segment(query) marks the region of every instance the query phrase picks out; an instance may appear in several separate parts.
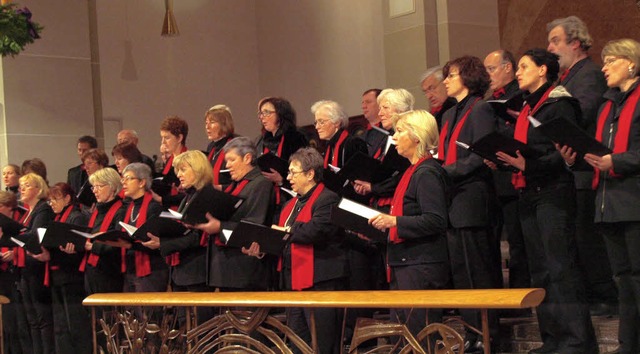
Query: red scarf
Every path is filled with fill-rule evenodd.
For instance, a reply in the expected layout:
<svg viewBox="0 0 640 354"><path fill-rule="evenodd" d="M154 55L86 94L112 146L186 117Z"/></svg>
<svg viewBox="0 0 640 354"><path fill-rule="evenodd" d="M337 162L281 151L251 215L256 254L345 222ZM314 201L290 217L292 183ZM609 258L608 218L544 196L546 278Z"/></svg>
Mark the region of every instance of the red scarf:
<svg viewBox="0 0 640 354"><path fill-rule="evenodd" d="M331 161L331 165L338 167L340 167L340 150L341 146L348 136L349 135L347 131L343 130L338 139L333 150L334 150L333 156ZM331 145L328 145L325 152L324 163L324 168L328 168L329 163L329 159L331 155Z"/></svg>
<svg viewBox="0 0 640 354"><path fill-rule="evenodd" d="M449 140L449 144L444 157L445 162L444 165L449 165L455 163L457 159L457 147L456 142L461 131L464 125L474 106L481 98L476 98L474 102L470 106L463 116L456 124L454 128L451 136ZM439 146L445 146L445 142L448 131L449 120L447 120L444 125L440 133Z"/></svg>
<svg viewBox="0 0 640 354"><path fill-rule="evenodd" d="M638 85L630 95L622 108L617 124L618 128L615 135L613 149L613 154L623 153L627 151L628 147L628 141L630 133L630 129L633 118L633 114L640 99L640 85ZM613 104L612 101L608 101L603 108L598 118L596 134L595 136L598 141L602 143L604 127L611 110ZM592 181L592 189L597 189L600 179L600 171L594 167L594 173ZM618 177L613 168L609 169L609 175L612 177Z"/></svg>
<svg viewBox="0 0 640 354"><path fill-rule="evenodd" d="M172 167L173 163L174 155L172 154L167 161L163 170L162 175L165 176L168 174ZM178 190L176 186L172 186L172 188L170 194L172 196L174 196L178 194ZM183 153L187 151L187 147L183 145L179 153Z"/></svg>
<svg viewBox="0 0 640 354"><path fill-rule="evenodd" d="M390 211L390 215L395 216L403 216L404 197L408 187L409 183L414 172L419 165L431 157L428 157L424 157L419 160L414 164L407 169L403 175L395 191L392 202ZM397 227L392 227L389 231L389 242L396 244L404 242L404 240L399 237Z"/></svg>
<svg viewBox="0 0 640 354"><path fill-rule="evenodd" d="M532 110L528 103L524 106L517 119L513 138L526 144L528 136L528 131L530 123L528 117L533 116L547 99L550 93L556 87L551 86L543 95ZM522 189L526 187L526 178L520 170L518 173L513 173L511 182L516 189Z"/></svg>
<svg viewBox="0 0 640 354"><path fill-rule="evenodd" d="M566 69L562 74L560 77L559 83L560 82L561 83L566 79L570 72L570 69Z"/></svg>
<svg viewBox="0 0 640 354"><path fill-rule="evenodd" d="M219 179L220 171L222 168L222 164L225 160L225 153L223 148L220 148L220 152L216 155L216 149L214 146L209 153L208 159L213 162L213 184L217 185L220 184ZM227 142L233 139L230 137L227 138ZM215 162L211 160L215 157Z"/></svg>
<svg viewBox="0 0 640 354"><path fill-rule="evenodd" d="M435 116L442 111L443 107L443 105L441 105L437 107L432 107L430 111L430 113L434 116Z"/></svg>
<svg viewBox="0 0 640 354"><path fill-rule="evenodd" d="M501 88L496 90L492 93L492 97L495 99L499 99L500 98L506 94L506 91L504 87Z"/></svg>
<svg viewBox="0 0 640 354"><path fill-rule="evenodd" d="M151 267L149 253L136 250L134 252L136 275L138 277L143 277L151 274ZM146 222L147 218L149 204L153 199L151 192L145 192L140 209L138 213L138 217L134 225L139 228ZM126 212L124 223L129 224L131 219L135 203L132 200ZM125 260L126 252L126 248L121 248L121 255ZM122 271L125 272L126 268Z"/></svg>
<svg viewBox="0 0 640 354"><path fill-rule="evenodd" d="M25 249L21 247L16 247L14 254L14 265L20 268L25 268L26 254ZM28 211L21 215L20 215L18 211L14 212L14 219L19 222L26 227L28 223L30 216L29 210L29 206L25 204L24 207Z"/></svg>
<svg viewBox="0 0 640 354"><path fill-rule="evenodd" d="M278 157L282 157L282 153L284 142L284 133L283 133L279 143L278 146L276 154ZM265 145L263 149L263 154L269 153L270 151Z"/></svg>
<svg viewBox="0 0 640 354"><path fill-rule="evenodd" d="M291 286L292 290L302 290L313 286L314 272L314 252L313 245L307 245L292 243L291 246ZM296 218L296 222L306 223L310 221L312 216L312 208L321 193L324 189L324 184L320 183L316 188ZM284 226L292 213L299 197L294 198L285 205L280 216L279 225Z"/></svg>
<svg viewBox="0 0 640 354"><path fill-rule="evenodd" d="M48 260L45 264L45 269L44 284L47 288L50 284L50 270L55 271L60 269L60 267L56 265L50 265ZM61 214L57 214L54 219L54 221L59 222L63 222L63 223L67 221L70 215L72 210L74 209L74 205L70 205L66 207L66 210Z"/></svg>
<svg viewBox="0 0 640 354"><path fill-rule="evenodd" d="M118 200L111 206L102 222L100 226L99 232L106 232L108 229L119 208L122 206L122 201ZM94 267L96 267L98 263L100 256L96 254L91 252L87 252L84 257L80 265L79 270L84 273L87 263ZM98 213L97 208L92 214L88 226L92 228L94 227ZM124 259L122 259L122 264L124 264Z"/></svg>

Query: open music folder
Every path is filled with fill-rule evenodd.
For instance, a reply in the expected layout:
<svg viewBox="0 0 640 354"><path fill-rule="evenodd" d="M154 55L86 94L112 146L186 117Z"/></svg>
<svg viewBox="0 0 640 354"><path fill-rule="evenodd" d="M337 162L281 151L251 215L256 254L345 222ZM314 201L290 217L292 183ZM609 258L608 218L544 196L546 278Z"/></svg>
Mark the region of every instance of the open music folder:
<svg viewBox="0 0 640 354"><path fill-rule="evenodd" d="M536 158L540 154L526 144L515 139L494 131L481 138L471 145L460 141L456 141L456 145L468 150L494 163L500 167L515 171L515 168L505 165L506 164L497 158L496 154L499 150L516 158L516 151L526 158Z"/></svg>
<svg viewBox="0 0 640 354"><path fill-rule="evenodd" d="M272 172L269 170L273 168L273 169L279 173L283 178L287 178L289 163L285 160L270 152L269 152L260 156L256 160L257 166L264 172Z"/></svg>
<svg viewBox="0 0 640 354"><path fill-rule="evenodd" d="M84 245L86 242L86 238L71 231L75 230L87 233L91 232L91 228L67 223L55 222L54 220L46 229L42 242L42 246L49 249L56 249L60 246L64 247L68 243L73 243L76 249L84 249Z"/></svg>
<svg viewBox="0 0 640 354"><path fill-rule="evenodd" d="M184 225L184 224L170 218L166 218L155 216L150 218L142 225L138 227L121 222L119 223L134 240L138 240L142 242L146 242L150 239L146 233L149 233L160 238L171 238L183 236L191 230Z"/></svg>
<svg viewBox="0 0 640 354"><path fill-rule="evenodd" d="M580 155L590 153L595 155L602 156L612 153L612 150L605 146L583 130L575 123L563 117L559 117L543 123L531 116L527 117L534 128L540 131L554 142L562 146L565 145L569 146Z"/></svg>
<svg viewBox="0 0 640 354"><path fill-rule="evenodd" d="M260 224L250 222L242 220L233 230L222 229L221 237L227 246L239 248L244 247L249 248L253 241L258 243L262 252L274 255L281 255L284 247L288 241L290 234L285 231Z"/></svg>
<svg viewBox="0 0 640 354"><path fill-rule="evenodd" d="M205 217L207 213L220 220L225 221L229 220L242 203L243 199L213 188L207 188L199 191L197 195L193 197L182 213L171 211L160 213L161 217L177 219L187 224L192 225L205 223L209 220Z"/></svg>
<svg viewBox="0 0 640 354"><path fill-rule="evenodd" d="M367 237L372 240L380 242L386 242L387 238L387 230L383 231L377 229L369 224L368 220L373 217L380 214L381 212L377 210L350 200L343 197L338 204L332 207L331 216L331 222L336 225L348 230L365 235Z"/></svg>

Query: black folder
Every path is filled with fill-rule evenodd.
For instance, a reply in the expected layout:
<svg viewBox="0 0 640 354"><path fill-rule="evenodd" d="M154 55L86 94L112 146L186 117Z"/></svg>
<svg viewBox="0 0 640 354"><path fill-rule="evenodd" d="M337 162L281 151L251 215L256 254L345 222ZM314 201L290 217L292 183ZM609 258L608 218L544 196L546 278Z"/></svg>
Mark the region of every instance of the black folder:
<svg viewBox="0 0 640 354"><path fill-rule="evenodd" d="M223 221L229 220L242 203L244 199L223 192L213 188L205 188L197 192L198 194L194 196L180 216L173 218L181 221L187 224L194 225L208 222L205 214L210 213L213 217ZM160 215L165 215L166 212Z"/></svg>
<svg viewBox="0 0 640 354"><path fill-rule="evenodd" d="M368 223L368 219L380 213L379 211L369 207L344 198L342 198L338 204L332 207L331 216L331 222L336 225L348 230L362 234L374 241L386 243L387 237L387 232L375 228Z"/></svg>
<svg viewBox="0 0 640 354"><path fill-rule="evenodd" d="M276 171L285 179L286 179L288 172L289 162L281 158L270 152L269 152L260 156L256 160L257 165L261 171L267 172L271 172L270 169L274 169Z"/></svg>
<svg viewBox="0 0 640 354"><path fill-rule="evenodd" d="M330 168L325 168L323 172L323 182L327 188L336 193L342 195L344 188L349 184L349 180L342 175L341 173L337 173L333 172Z"/></svg>
<svg viewBox="0 0 640 354"><path fill-rule="evenodd" d="M171 191L172 188L172 184L165 182L162 177L152 180L152 184L151 187L152 191L161 196L169 195Z"/></svg>
<svg viewBox="0 0 640 354"><path fill-rule="evenodd" d="M540 124L536 128L553 141L561 146L565 145L569 146L580 155L590 153L595 155L602 156L612 153L612 150L605 146L583 130L575 123L563 117L559 117ZM537 125L538 121L532 121L532 125Z"/></svg>
<svg viewBox="0 0 640 354"><path fill-rule="evenodd" d="M137 228L133 226L129 225L133 233L131 233L127 230L132 239L144 242L151 240L147 235L148 232L160 238L172 238L182 236L191 231L184 224L175 220L156 216L155 216L148 219L144 224Z"/></svg>
<svg viewBox="0 0 640 354"><path fill-rule="evenodd" d="M3 214L0 214L0 228L2 229L4 236L13 236L17 235L26 230L26 228L22 224L15 220ZM11 245L14 246L16 245Z"/></svg>
<svg viewBox="0 0 640 354"><path fill-rule="evenodd" d="M506 100L489 100L487 101L492 107L496 115L505 121L512 123L516 122L517 118L510 115L506 110L512 110L518 112L522 109L524 102L524 98L522 94L517 94L512 97Z"/></svg>
<svg viewBox="0 0 640 354"><path fill-rule="evenodd" d="M494 163L500 167L516 171L514 167L508 166L503 162L497 158L496 154L499 150L517 158L516 151L520 151L521 155L526 158L537 158L540 154L526 144L497 132L491 132L470 145L457 141L456 144Z"/></svg>
<svg viewBox="0 0 640 354"><path fill-rule="evenodd" d="M73 243L76 249L83 249L87 239L86 238L71 231L71 230L75 230L83 232L90 232L92 228L66 223L56 222L52 222L47 228L46 232L42 241L42 246L49 249L58 249L59 245L64 247L68 242Z"/></svg>
<svg viewBox="0 0 640 354"><path fill-rule="evenodd" d="M109 230L105 232L96 235L91 233L74 230L72 232L76 233L82 237L89 240L103 242L107 243L114 242L118 242L121 240L131 243L135 240L126 232L119 229L117 230Z"/></svg>
<svg viewBox="0 0 640 354"><path fill-rule="evenodd" d="M343 177L351 181L360 180L375 183L385 180L389 178L398 171L403 173L410 165L410 161L398 154L395 145L390 145L385 157L382 161L375 159L359 151L351 157L339 172Z"/></svg>
<svg viewBox="0 0 640 354"><path fill-rule="evenodd" d="M13 247L18 246L23 248L27 251L33 254L38 254L42 253L40 241L38 235L32 235L28 236L24 234L19 234L21 235L16 235L12 237L6 237L13 243L8 247ZM6 238L3 235L2 239Z"/></svg>
<svg viewBox="0 0 640 354"><path fill-rule="evenodd" d="M411 164L408 159L398 154L397 150L395 145L390 145L382 161L381 167L374 176L373 181L374 183L379 182L385 180L393 175L397 172L403 173Z"/></svg>
<svg viewBox="0 0 640 354"><path fill-rule="evenodd" d="M279 230L260 224L250 222L242 220L227 238L223 229L222 236L227 246L239 248L244 247L249 248L252 242L257 242L260 246L260 251L274 255L281 255L284 247L288 241L290 234L284 231Z"/></svg>

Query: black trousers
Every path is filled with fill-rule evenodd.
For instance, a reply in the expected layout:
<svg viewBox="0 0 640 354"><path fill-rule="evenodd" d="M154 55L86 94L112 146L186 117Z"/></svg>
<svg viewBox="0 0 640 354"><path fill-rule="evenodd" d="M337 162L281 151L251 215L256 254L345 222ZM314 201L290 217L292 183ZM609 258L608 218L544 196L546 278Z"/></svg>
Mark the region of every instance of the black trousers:
<svg viewBox="0 0 640 354"><path fill-rule="evenodd" d="M587 299L589 303L604 303L615 304L617 301L617 291L613 279L610 263L603 236L599 229L594 225L595 201L596 192L593 190L577 190L576 195L577 200L576 219L576 239L579 265L585 277L586 293Z"/></svg>
<svg viewBox="0 0 640 354"><path fill-rule="evenodd" d="M29 326L26 317L26 313L21 295L18 289L18 282L19 278L15 269L8 269L5 271L0 272L0 294L8 298L10 302L2 306L3 336L5 353L10 354L32 353L32 344Z"/></svg>
<svg viewBox="0 0 640 354"><path fill-rule="evenodd" d="M577 265L575 234L575 213L576 203L574 184L568 183L538 189L526 189L521 192L519 208L532 282L532 286L546 289L546 296L543 302L536 310L541 337L545 345L563 353L598 353L598 348L586 300L583 277Z"/></svg>
<svg viewBox="0 0 640 354"><path fill-rule="evenodd" d="M51 286L54 325L55 345L57 353L72 353L77 354L92 353L93 345L92 341L91 320L90 314L82 304L82 302L86 296L83 283L79 282L71 283L55 285Z"/></svg>
<svg viewBox="0 0 640 354"><path fill-rule="evenodd" d="M620 353L640 353L640 226L640 222L604 223L598 224L605 239L608 253L612 268L614 279L618 289L619 299L619 329L618 338L620 345Z"/></svg>
<svg viewBox="0 0 640 354"><path fill-rule="evenodd" d="M497 288L501 287L502 282L497 279L496 263L495 240L492 227L457 228L448 230L447 234L453 289L476 289ZM479 310L460 309L460 313L463 320L476 328L482 328L481 314ZM496 341L499 337L499 324L496 311L488 311L491 337ZM478 334L467 329L465 338L471 341L479 340Z"/></svg>
<svg viewBox="0 0 640 354"><path fill-rule="evenodd" d="M53 320L51 294L50 289L43 285L44 277L37 273L30 273L26 274L23 272L20 282L20 291L23 298L26 315L30 330L33 347L33 353L38 354L42 353L47 354L55 352L53 329Z"/></svg>
<svg viewBox="0 0 640 354"><path fill-rule="evenodd" d="M342 320L342 309L332 308L313 308L314 314L318 347L318 353L325 354L335 354L340 353ZM311 346L311 308L304 308L287 308L287 325L302 339ZM313 287L305 290L323 291L342 290L346 290L346 278L338 278L314 284ZM294 353L298 353L297 348L292 348Z"/></svg>
<svg viewBox="0 0 640 354"><path fill-rule="evenodd" d="M499 239L504 231L506 235L506 239L509 245L509 260L508 265L509 271L508 288L527 288L531 286L530 281L531 283L524 240L520 222L518 208L518 196L505 196L499 198L501 209L501 217L496 228L496 235ZM500 268L500 277L502 271Z"/></svg>
<svg viewBox="0 0 640 354"><path fill-rule="evenodd" d="M450 271L449 264L445 262L438 263L429 263L401 266L391 266L391 275L390 290L412 290L445 289L449 287L450 283ZM429 323L442 322L442 309L436 309L429 310L417 308L411 309L390 309L391 320L406 324L408 328L414 337L427 325L427 314ZM425 343L422 343L425 350L427 349Z"/></svg>

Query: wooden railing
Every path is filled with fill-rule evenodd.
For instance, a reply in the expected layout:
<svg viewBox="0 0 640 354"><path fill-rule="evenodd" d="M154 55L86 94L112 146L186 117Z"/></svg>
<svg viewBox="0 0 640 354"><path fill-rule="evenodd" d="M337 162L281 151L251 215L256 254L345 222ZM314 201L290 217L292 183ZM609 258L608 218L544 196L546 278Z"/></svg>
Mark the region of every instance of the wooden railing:
<svg viewBox="0 0 640 354"><path fill-rule="evenodd" d="M86 298L82 304L92 307L95 340L96 307L101 306L127 307L144 306L186 307L189 314L193 314L193 309L200 306L234 308L239 307L251 308L294 307L327 308L457 308L480 309L482 316L482 330L485 353L490 352L489 331L487 311L491 309L519 309L536 307L541 303L546 293L543 289L477 289L475 290L426 290L404 291L317 291L289 292L232 292L186 293L165 292L161 293L122 293L94 294ZM197 342L197 338L203 336L203 325L212 330L240 326L240 330L245 333L253 331L259 324L254 315L239 321L232 313L228 312L195 328L187 328L187 338L195 341L190 343L190 352L201 353L206 345ZM262 321L268 321L268 312L258 311ZM302 352L314 350L303 345ZM416 343L415 338L409 338L408 343ZM297 338L290 338L294 344L299 342ZM315 336L312 332L314 342L311 347L315 348ZM401 328L399 333L409 333ZM188 334L199 332L198 336ZM293 333L285 333L289 338ZM287 352L286 347L282 347L283 352Z"/></svg>

